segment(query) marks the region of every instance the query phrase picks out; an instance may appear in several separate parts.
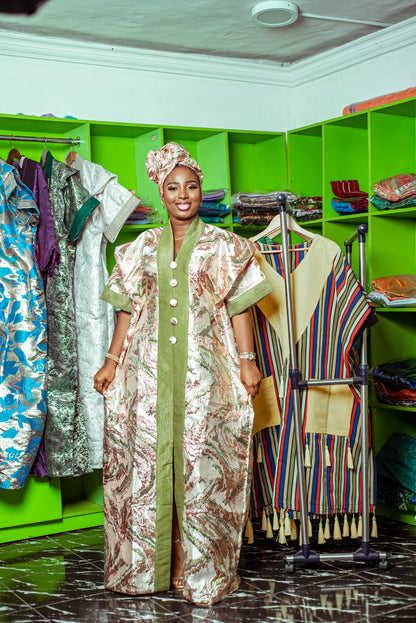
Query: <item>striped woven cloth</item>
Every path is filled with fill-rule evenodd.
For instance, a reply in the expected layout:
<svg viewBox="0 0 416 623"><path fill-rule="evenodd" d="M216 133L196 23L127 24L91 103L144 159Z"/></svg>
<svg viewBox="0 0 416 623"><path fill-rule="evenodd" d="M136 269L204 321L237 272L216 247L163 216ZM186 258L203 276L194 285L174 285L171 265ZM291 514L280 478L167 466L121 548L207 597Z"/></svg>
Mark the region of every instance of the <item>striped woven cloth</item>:
<svg viewBox="0 0 416 623"><path fill-rule="evenodd" d="M339 248L329 266L319 266L320 255L311 251L316 239L325 247L325 239L317 235L314 241L293 247L289 257L293 281L297 280L303 295L294 301L294 306L309 307L312 311L304 330L297 340L297 355L301 378L321 379L350 377L357 373L357 363L353 346L369 318L373 315L374 309ZM256 349L259 366L263 377L273 376L282 424L262 430L255 435L251 509L252 516L270 515L274 510L298 519L299 504L293 407L289 374L289 358L283 355L284 350L281 337L260 309L256 305L252 312ZM351 393L351 408L347 414L345 431L341 435L322 430L308 430L308 421L317 414L312 413L310 390L301 390L300 406L303 424L304 455L306 470L308 512L313 516L326 516L341 513L360 513L362 509L360 480L361 472L361 429L359 388L343 386ZM302 275L297 273L302 261L317 263L308 269L325 275L320 292L314 292L310 281L303 286ZM282 253L267 253L262 256L278 275L284 277ZM370 447L369 483L371 511L375 504L375 481L374 458ZM268 246L258 245L263 250L279 250L278 245ZM316 296L312 305L308 298Z"/></svg>

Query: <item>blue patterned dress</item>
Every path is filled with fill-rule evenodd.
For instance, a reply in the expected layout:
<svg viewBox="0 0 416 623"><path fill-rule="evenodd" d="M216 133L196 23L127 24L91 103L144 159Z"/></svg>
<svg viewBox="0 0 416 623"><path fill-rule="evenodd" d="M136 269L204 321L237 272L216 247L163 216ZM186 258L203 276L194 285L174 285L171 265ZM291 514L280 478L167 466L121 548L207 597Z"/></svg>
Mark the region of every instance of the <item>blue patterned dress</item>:
<svg viewBox="0 0 416 623"><path fill-rule="evenodd" d="M18 489L23 486L35 458L43 432L46 413L46 372L47 326L46 309L42 281L35 259L35 233L39 212L32 193L21 181L18 172L0 158L0 489Z"/></svg>

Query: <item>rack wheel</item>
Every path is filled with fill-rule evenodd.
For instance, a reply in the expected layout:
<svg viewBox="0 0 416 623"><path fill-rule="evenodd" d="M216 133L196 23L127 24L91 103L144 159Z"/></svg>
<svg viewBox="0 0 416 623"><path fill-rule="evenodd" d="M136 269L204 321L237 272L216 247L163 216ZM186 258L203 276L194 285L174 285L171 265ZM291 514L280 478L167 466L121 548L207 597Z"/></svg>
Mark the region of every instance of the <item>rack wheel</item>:
<svg viewBox="0 0 416 623"><path fill-rule="evenodd" d="M286 562L284 570L287 572L294 573L295 571L295 564L293 562L291 563Z"/></svg>
<svg viewBox="0 0 416 623"><path fill-rule="evenodd" d="M384 559L379 562L379 568L384 569L388 569L390 566L390 564L388 560L386 559Z"/></svg>

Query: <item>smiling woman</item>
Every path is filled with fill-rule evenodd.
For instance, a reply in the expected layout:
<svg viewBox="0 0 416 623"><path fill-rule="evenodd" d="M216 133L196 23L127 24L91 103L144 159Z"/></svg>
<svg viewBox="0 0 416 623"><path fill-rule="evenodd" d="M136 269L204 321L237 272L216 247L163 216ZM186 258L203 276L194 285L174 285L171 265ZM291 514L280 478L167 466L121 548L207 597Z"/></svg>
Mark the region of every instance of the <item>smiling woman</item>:
<svg viewBox="0 0 416 623"><path fill-rule="evenodd" d="M272 290L254 258L254 244L232 233L203 222L198 215L201 198L202 173L197 163L181 145L170 143L155 152L149 152L146 164L149 177L158 184L162 200L169 214L169 225L145 231L133 242L116 248L116 266L102 295L104 299L122 309L110 349L110 356L95 377L95 389L105 394L106 416L104 463L104 501L106 552L105 584L108 589L131 594L142 594L168 590L171 582L188 600L198 604L210 605L224 598L239 586L237 570L250 486L253 411L250 398L257 393L261 379L255 361L249 308Z"/></svg>

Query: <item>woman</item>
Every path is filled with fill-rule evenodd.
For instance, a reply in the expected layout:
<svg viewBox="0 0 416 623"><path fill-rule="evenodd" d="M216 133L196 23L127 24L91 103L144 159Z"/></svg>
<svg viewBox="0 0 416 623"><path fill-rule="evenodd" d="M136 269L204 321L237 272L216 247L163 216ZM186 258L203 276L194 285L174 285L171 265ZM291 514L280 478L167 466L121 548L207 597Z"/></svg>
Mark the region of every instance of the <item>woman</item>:
<svg viewBox="0 0 416 623"><path fill-rule="evenodd" d="M203 223L197 215L201 200L202 173L197 163L181 145L170 143L155 152L148 152L146 167L149 177L157 183L163 203L169 214L169 224L164 228L149 229L134 241L116 249L116 266L101 297L122 309L104 366L95 375L95 388L106 396L106 419L104 449L104 497L106 556L105 579L107 589L133 594L141 594L168 590L172 580L188 600L201 605L210 605L222 599L238 587L237 569L249 492L252 421L251 397L257 393L261 378L254 359L251 323L248 308L271 291L253 256L254 248L252 243L220 228Z"/></svg>

